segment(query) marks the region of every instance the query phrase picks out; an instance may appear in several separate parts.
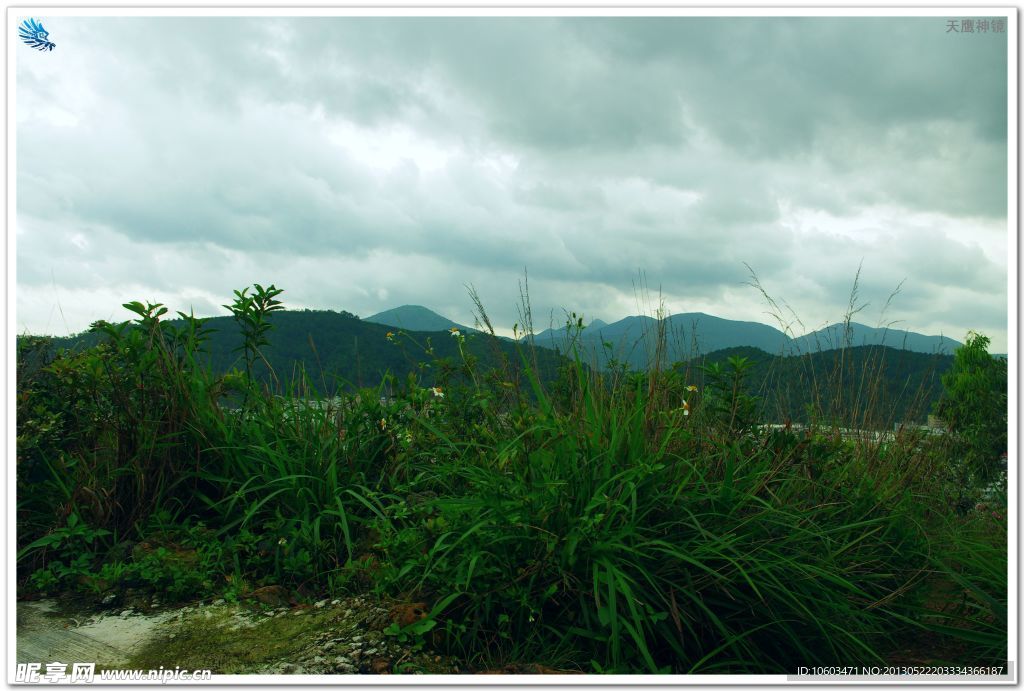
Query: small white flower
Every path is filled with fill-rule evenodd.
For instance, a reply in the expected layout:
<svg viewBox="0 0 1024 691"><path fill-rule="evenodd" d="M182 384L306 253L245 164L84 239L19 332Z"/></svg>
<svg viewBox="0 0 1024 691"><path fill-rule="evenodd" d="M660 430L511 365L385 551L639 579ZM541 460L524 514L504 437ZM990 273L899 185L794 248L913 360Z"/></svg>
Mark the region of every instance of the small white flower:
<svg viewBox="0 0 1024 691"><path fill-rule="evenodd" d="M431 389L435 397L439 398L443 398L444 394L441 387L431 387Z"/></svg>
<svg viewBox="0 0 1024 691"><path fill-rule="evenodd" d="M453 337L457 337L461 336L461 332L458 328L452 327L454 328L449 329L450 332Z"/></svg>

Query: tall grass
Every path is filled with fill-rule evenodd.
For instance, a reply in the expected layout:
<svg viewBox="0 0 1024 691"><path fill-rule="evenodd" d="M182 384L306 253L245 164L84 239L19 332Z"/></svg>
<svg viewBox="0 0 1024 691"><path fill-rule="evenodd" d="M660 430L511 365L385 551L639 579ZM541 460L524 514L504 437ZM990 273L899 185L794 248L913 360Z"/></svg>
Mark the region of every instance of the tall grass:
<svg viewBox="0 0 1024 691"><path fill-rule="evenodd" d="M266 343L258 326L244 353L247 371L216 375L201 366L202 324L192 319L183 332L160 323L161 307L132 304L139 318L132 324L98 326L108 341L92 351L60 354L38 367L23 353L19 421L19 543L27 570L46 564L53 537L73 515L112 534L99 542L145 533L144 516L168 506L179 523L202 521L222 543L246 530L267 540L272 559L222 564L225 574L254 586L271 582L313 593L372 588L381 595L431 603L438 633L431 642L483 668L515 661L542 662L589 672L792 673L798 665L879 664L913 629L968 642L970 653L1005 658L1005 543L965 526L940 500L936 470L945 460L917 439L869 446L814 431L763 430L749 413L742 361L707 375L700 392L656 356L650 372L603 371L585 364L585 354L570 348L562 379L553 386L540 378L528 347L498 372L477 372L471 359L463 362L465 376L442 390L395 378L353 396L326 398L302 372L285 391L257 384L251 373ZM965 596L958 609L936 609L928 599L943 578ZM58 439L39 431L47 420L67 434ZM29 482L40 482L49 496L29 494ZM523 323L533 322L524 292ZM481 325L491 324L477 298Z"/></svg>

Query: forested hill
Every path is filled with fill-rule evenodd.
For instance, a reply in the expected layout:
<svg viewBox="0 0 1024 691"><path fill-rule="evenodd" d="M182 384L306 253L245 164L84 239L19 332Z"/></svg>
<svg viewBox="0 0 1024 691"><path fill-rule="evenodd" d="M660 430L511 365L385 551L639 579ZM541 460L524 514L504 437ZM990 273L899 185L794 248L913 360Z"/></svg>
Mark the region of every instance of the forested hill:
<svg viewBox="0 0 1024 691"><path fill-rule="evenodd" d="M458 341L449 331L431 332L402 331L396 328L363 320L349 313L323 310L284 310L269 314L266 320L274 326L268 333L269 345L260 348L281 383L287 386L302 370L324 394L364 387L377 387L387 372L403 379L410 372L422 373L421 386L438 383L439 369L456 368L462 363ZM241 353L242 337L239 327L230 315L203 320L210 334L203 348L215 374L246 368ZM481 370L490 370L506 361L513 371L521 371L522 360L514 342L477 333L467 333L463 347L466 354L475 359ZM531 366L536 366L543 380L549 380L557 375L559 364L567 361L555 352L538 348L530 357ZM106 337L92 331L73 336L52 339L55 347L86 347L97 344ZM254 372L263 379L269 379L266 365L259 365ZM167 320L170 325L182 325L181 320ZM443 363L440 368L434 363L435 359Z"/></svg>
<svg viewBox="0 0 1024 691"><path fill-rule="evenodd" d="M745 357L751 362L745 378L747 392L760 398L760 420L806 422L812 414L853 427L889 427L898 420L923 423L942 390L940 375L952 366L953 356L913 352L882 346L861 346L783 357L752 347L726 348L674 366L685 373L687 381L704 385L701 367L721 362L728 371L728 358ZM268 318L273 327L262 351L284 389L303 371L323 394L379 385L386 372L403 379L410 372L421 373L420 385L434 385L445 368L456 369L462 361L458 341L450 332L412 332L362 320L348 312L291 310L272 313ZM484 372L505 361L516 372L521 372L522 359L516 348L523 348L545 382L554 380L566 359L555 351L527 346L477 333L465 334L464 350ZM242 339L238 326L230 316L206 319L209 337L203 348L215 374L245 367L240 351ZM54 347L84 347L101 342L101 335L89 331L76 336L52 339ZM266 365L258 365L254 373L269 381Z"/></svg>
<svg viewBox="0 0 1024 691"><path fill-rule="evenodd" d="M883 346L857 346L787 357L775 356L757 348L739 347L719 350L699 359L677 365L677 369L689 367L690 379L704 383L701 367L719 363L727 373L729 358L746 358L750 364L745 380L747 393L760 398L760 419L775 422L809 422L812 414L822 420L856 428L890 428L897 422L925 423L934 403L942 393L941 375L951 367L954 359L952 355L921 353Z"/></svg>

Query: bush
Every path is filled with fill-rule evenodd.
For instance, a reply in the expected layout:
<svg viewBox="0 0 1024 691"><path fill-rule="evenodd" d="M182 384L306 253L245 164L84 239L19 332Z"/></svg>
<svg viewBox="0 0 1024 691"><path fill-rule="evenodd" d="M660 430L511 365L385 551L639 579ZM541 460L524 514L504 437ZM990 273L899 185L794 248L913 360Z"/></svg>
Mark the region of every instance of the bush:
<svg viewBox="0 0 1024 691"><path fill-rule="evenodd" d="M960 468L957 480L962 485L971 487L991 481L1005 466L1007 448L1008 392L1007 363L1005 359L993 357L987 351L990 340L983 335L970 332L965 344L955 351L953 368L942 377L944 392L936 407L936 413L945 423L950 434L951 454Z"/></svg>

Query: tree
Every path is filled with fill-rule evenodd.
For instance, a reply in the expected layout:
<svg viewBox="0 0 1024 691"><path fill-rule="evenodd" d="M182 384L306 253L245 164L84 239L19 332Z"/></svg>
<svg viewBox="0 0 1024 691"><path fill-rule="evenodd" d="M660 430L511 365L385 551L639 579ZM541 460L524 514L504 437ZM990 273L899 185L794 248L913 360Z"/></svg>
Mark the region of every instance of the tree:
<svg viewBox="0 0 1024 691"><path fill-rule="evenodd" d="M943 394L937 403L935 412L945 423L964 466L977 480L987 481L998 473L1007 448L1008 420L1008 380L1006 359L994 357L986 351L991 339L973 331L968 333L966 343L955 351L953 367L942 376Z"/></svg>

